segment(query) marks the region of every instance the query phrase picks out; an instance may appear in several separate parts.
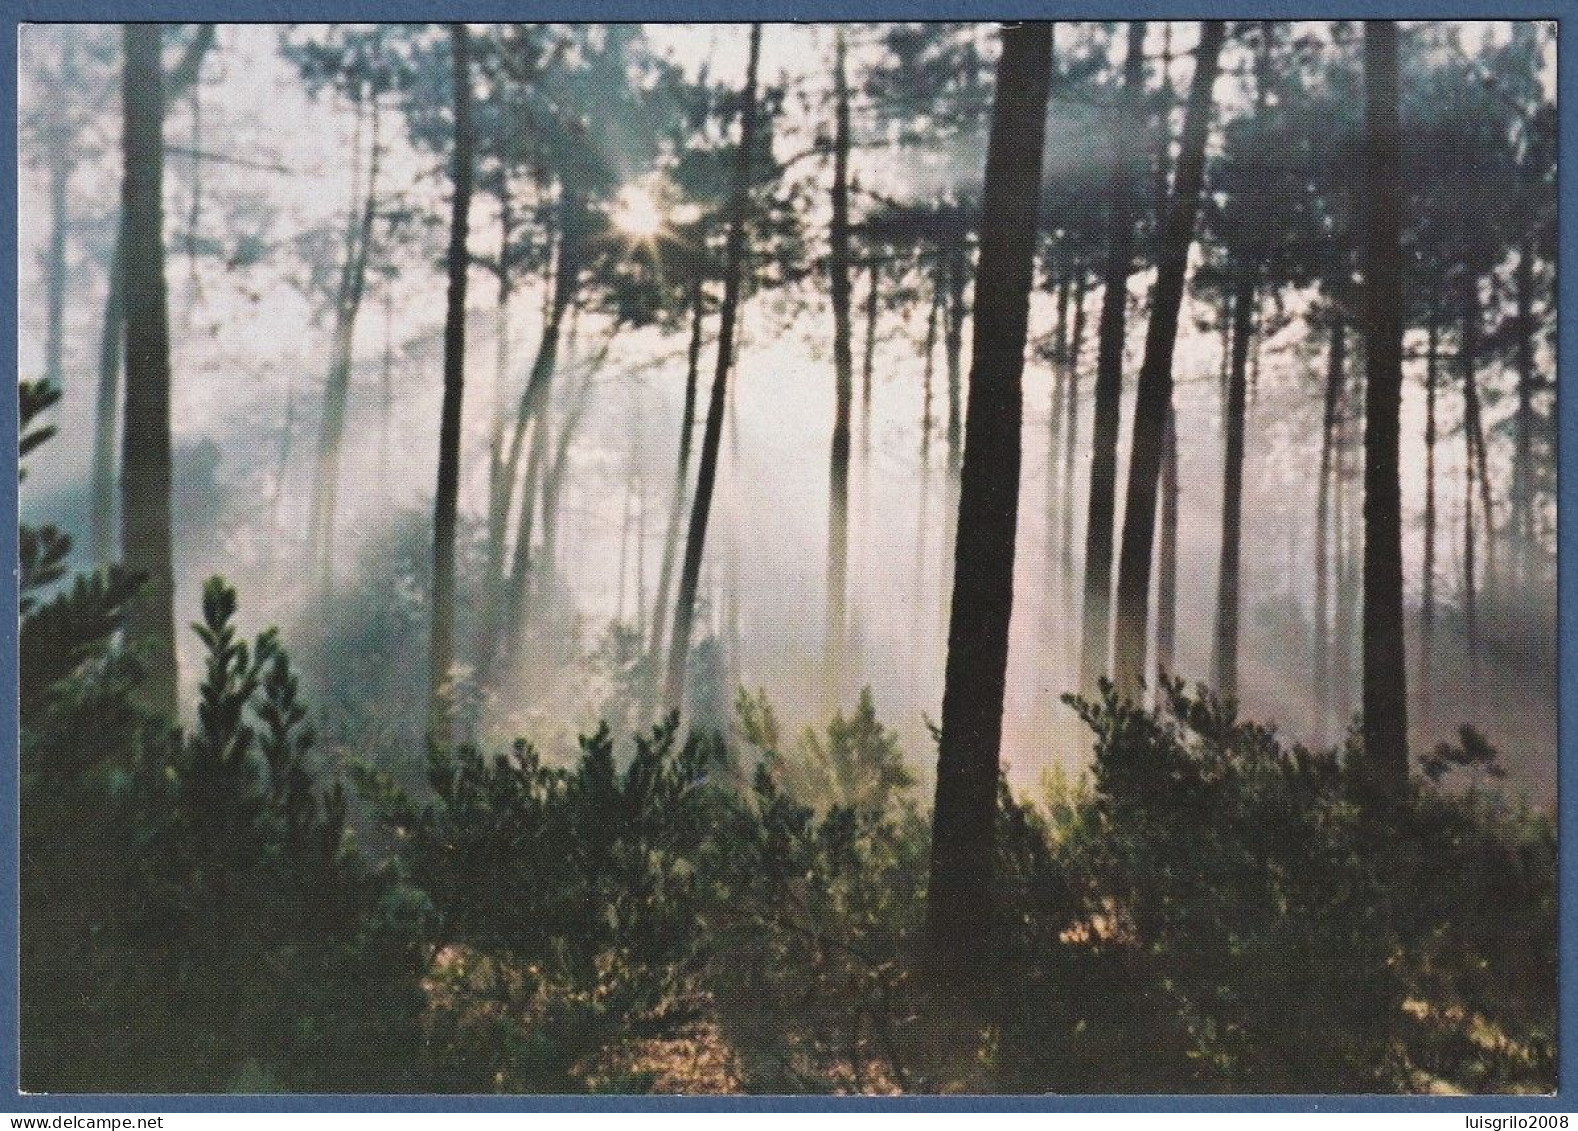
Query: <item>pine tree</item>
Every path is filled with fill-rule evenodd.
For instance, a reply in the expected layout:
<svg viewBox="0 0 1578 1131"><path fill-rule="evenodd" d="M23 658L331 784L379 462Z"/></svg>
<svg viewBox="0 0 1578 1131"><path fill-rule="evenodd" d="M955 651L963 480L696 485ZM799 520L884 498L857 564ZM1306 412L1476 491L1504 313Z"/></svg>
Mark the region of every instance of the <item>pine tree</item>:
<svg viewBox="0 0 1578 1131"><path fill-rule="evenodd" d="M464 388L466 288L469 265L468 240L475 140L473 131L469 31L463 23L450 27L453 74L453 111L452 196L448 253L443 392L435 504L428 734L430 742L444 747L451 739L452 695L450 685L455 617L455 562L458 509L461 414Z"/></svg>
<svg viewBox="0 0 1578 1131"><path fill-rule="evenodd" d="M1394 794L1405 785L1409 767L1404 636L1399 461L1399 428L1402 375L1402 268L1400 238L1401 158L1398 82L1398 28L1393 21L1373 21L1365 24L1365 127L1364 184L1366 205L1365 248L1365 326L1366 390L1363 610L1363 730L1366 767L1373 786Z"/></svg>
<svg viewBox="0 0 1578 1131"><path fill-rule="evenodd" d="M1151 565L1163 431L1173 388L1172 365L1189 251L1193 242L1212 107L1212 96L1225 29L1221 21L1203 22L1180 143L1178 168L1160 244L1158 268L1135 407L1119 566L1113 654L1114 681L1120 693L1137 700L1144 671Z"/></svg>
<svg viewBox="0 0 1578 1131"><path fill-rule="evenodd" d="M757 89L762 33L761 24L753 24L742 101L741 128L732 179L724 269L724 291L719 317L717 359L704 431L697 481L666 664L663 699L668 710L679 710L688 666L689 650L711 503L715 485L729 375L732 363L746 248L746 210L759 111Z"/></svg>
<svg viewBox="0 0 1578 1131"><path fill-rule="evenodd" d="M1035 240L1025 237L1036 229L1052 57L1052 26L1043 22L1005 26L984 182L974 341L954 569L954 582L939 750L928 907L928 933L937 952L968 960L982 955L992 899L995 816L1014 561L1021 450L1022 380Z"/></svg>
<svg viewBox="0 0 1578 1131"><path fill-rule="evenodd" d="M171 368L163 228L164 84L161 61L162 31L157 24L129 24L124 27L123 134L124 177L122 199L126 377L122 463L122 560L125 567L146 579L129 606L126 627L128 639L145 651L145 678L139 693L149 709L172 720L178 713L178 676L175 643L173 555L171 532Z"/></svg>

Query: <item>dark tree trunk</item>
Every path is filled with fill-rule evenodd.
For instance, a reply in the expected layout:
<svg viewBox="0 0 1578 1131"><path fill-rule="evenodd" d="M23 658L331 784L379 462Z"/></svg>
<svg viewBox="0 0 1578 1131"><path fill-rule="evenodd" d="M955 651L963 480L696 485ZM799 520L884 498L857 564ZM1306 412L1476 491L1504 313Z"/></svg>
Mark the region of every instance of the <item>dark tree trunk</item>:
<svg viewBox="0 0 1578 1131"><path fill-rule="evenodd" d="M1334 446L1338 424L1338 414L1347 372L1347 326L1342 314L1334 309L1332 313L1331 338L1328 354L1328 372L1325 392L1317 491L1314 556L1315 588L1313 625L1313 694L1317 731L1324 736L1331 715L1331 600L1332 554L1330 541L1332 484L1337 472L1334 468Z"/></svg>
<svg viewBox="0 0 1578 1131"><path fill-rule="evenodd" d="M1477 295L1477 280L1471 279L1466 284L1461 326L1460 357L1463 385L1463 423L1465 479L1464 519L1464 573L1465 581L1464 604L1468 654L1472 662L1477 660L1479 649L1478 614L1478 580L1476 573L1475 491L1477 485L1483 493L1485 485L1480 481L1477 437L1480 413L1476 374L1480 343L1480 314ZM1488 565L1490 534L1488 509L1485 520Z"/></svg>
<svg viewBox="0 0 1578 1131"><path fill-rule="evenodd" d="M452 697L449 682L452 662L455 613L455 563L459 478L460 436L464 382L466 289L469 264L468 229L474 172L469 32L464 24L451 25L454 130L452 175L453 187L449 245L447 256L447 296L444 338L444 383L434 519L433 600L430 663L429 741L446 746L451 740Z"/></svg>
<svg viewBox="0 0 1578 1131"><path fill-rule="evenodd" d="M1432 289L1427 316L1426 391L1424 431L1425 463L1425 487L1423 523L1421 618L1424 657L1428 662L1434 629L1437 522L1436 464L1440 313L1438 295Z"/></svg>
<svg viewBox="0 0 1578 1131"><path fill-rule="evenodd" d="M156 24L128 24L122 29L125 55L123 90L123 214L126 379L122 463L122 562L146 578L130 606L125 628L128 640L144 650L146 668L140 696L147 707L166 719L177 718L178 676L175 644L173 557L171 534L171 369L163 229L164 85L161 64L161 28Z"/></svg>
<svg viewBox="0 0 1578 1131"><path fill-rule="evenodd" d="M1133 171L1124 148L1138 132L1143 83L1145 23L1130 22L1121 117L1113 123L1109 139L1109 175L1108 258L1098 336L1098 350L1085 556L1080 689L1088 695L1108 671L1111 616L1110 606L1118 440L1127 300L1127 281L1132 267L1134 234Z"/></svg>
<svg viewBox="0 0 1578 1131"><path fill-rule="evenodd" d="M1217 75L1224 30L1222 21L1207 21L1203 24L1179 148L1179 165L1160 245L1158 268L1136 400L1118 577L1113 659L1114 680L1121 693L1137 701L1144 673L1150 580L1162 438L1173 385L1172 364L1188 259L1202 184L1205 149L1212 112L1212 88Z"/></svg>
<svg viewBox="0 0 1578 1131"><path fill-rule="evenodd" d="M920 493L917 521L917 533L914 566L914 619L918 626L924 603L932 478L931 461L935 368L934 363L943 296L943 287L935 275L932 280L932 299L928 315L924 347L920 460Z"/></svg>
<svg viewBox="0 0 1578 1131"><path fill-rule="evenodd" d="M1403 583L1399 464L1399 433L1402 378L1403 307L1400 203L1402 198L1398 81L1398 33L1394 21L1374 21L1365 24L1365 122L1364 199L1366 203L1365 251L1366 379L1362 701L1365 762L1372 785L1389 793L1399 792L1406 783L1409 765L1403 607Z"/></svg>
<svg viewBox="0 0 1578 1131"><path fill-rule="evenodd" d="M867 263L868 285L866 299L862 367L861 400L861 452L863 487L869 485L869 465L871 449L871 420L876 336L878 323L881 272L879 259L874 248Z"/></svg>
<svg viewBox="0 0 1578 1131"><path fill-rule="evenodd" d="M937 951L968 961L983 954L991 918L996 800L1010 618L1021 449L1022 379L1051 67L1052 25L1029 23L1005 27L984 182L974 341L939 753L928 903L928 929Z"/></svg>
<svg viewBox="0 0 1578 1131"><path fill-rule="evenodd" d="M1478 384L1478 362L1481 351L1481 313L1476 275L1467 281L1464 299L1462 342L1464 385L1464 428L1467 447L1465 457L1475 463L1475 481L1479 490L1484 532L1485 557L1483 582L1487 598L1491 593L1497 580L1496 561L1496 537L1482 405Z"/></svg>
<svg viewBox="0 0 1578 1131"><path fill-rule="evenodd" d="M510 488L505 478L504 450L506 427L504 392L507 381L511 347L510 311L513 294L512 259L513 214L507 180L501 173L498 189L499 203L499 248L495 274L497 278L495 356L488 457L488 501L483 606L476 645L477 686L489 687L505 595L503 572Z"/></svg>
<svg viewBox="0 0 1578 1131"><path fill-rule="evenodd" d="M1234 304L1233 351L1225 413L1223 503L1217 603L1213 657L1213 680L1218 695L1225 699L1238 699L1238 648L1241 589L1240 567L1243 479L1247 389L1247 366L1253 328L1254 289L1252 272L1241 269Z"/></svg>
<svg viewBox="0 0 1578 1131"><path fill-rule="evenodd" d="M670 594L682 523L689 491L689 473L703 340L705 295L699 270L692 283L690 340L687 355L687 371L678 448L677 473L672 503L666 529L655 600L648 651L654 670L662 659L663 634L667 625Z"/></svg>
<svg viewBox="0 0 1578 1131"><path fill-rule="evenodd" d="M100 343L91 473L90 523L93 558L96 567L108 566L117 556L115 492L117 463L116 446L124 329L123 235L119 222L107 279L107 289Z"/></svg>
<svg viewBox="0 0 1578 1131"><path fill-rule="evenodd" d="M119 423L120 377L125 330L124 221L118 222L107 280L102 322L91 478L90 524L95 564L102 566L111 562L116 555L117 539L115 498L117 459L116 443ZM202 23L197 28L165 83L167 98L175 98L197 80L203 59L215 40L215 25Z"/></svg>
<svg viewBox="0 0 1578 1131"><path fill-rule="evenodd" d="M1514 421L1513 508L1511 531L1514 540L1518 579L1523 586L1530 587L1532 582L1535 540L1533 442L1534 416L1533 402L1537 379L1534 357L1535 320L1533 310L1534 297L1533 240L1526 237L1521 246L1515 275L1517 404Z"/></svg>
<svg viewBox="0 0 1578 1131"><path fill-rule="evenodd" d="M716 368L710 395L685 554L676 601L665 676L664 701L668 710L680 709L688 665L690 641L716 473L727 395L727 382L733 358L736 324L746 249L746 212L751 158L758 125L757 84L761 50L762 27L758 22L751 27L746 79L742 99L741 130L733 171L724 267L724 292L720 310Z"/></svg>
<svg viewBox="0 0 1578 1131"><path fill-rule="evenodd" d="M518 534L509 568L504 567L502 540L499 561L488 565L490 582L502 586L501 613L482 649L491 659L485 669L491 672L500 663L511 664L522 636L519 618L526 601L530 570L531 526L544 460L545 426L548 398L558 363L560 344L579 289L584 200L568 184L562 187L555 233L557 248L551 286L546 289L544 329L515 417L500 474L502 497L497 505L500 526L507 526L510 512L518 509L517 530L527 535L523 540ZM530 444L524 480L519 462Z"/></svg>
<svg viewBox="0 0 1578 1131"><path fill-rule="evenodd" d="M1163 445L1160 488L1160 529L1157 552L1158 569L1156 635L1156 666L1159 692L1161 678L1175 676L1179 502L1179 475L1176 433L1176 411L1169 403Z"/></svg>
<svg viewBox="0 0 1578 1131"><path fill-rule="evenodd" d="M946 441L949 478L956 482L962 462L962 390L963 386L962 357L963 326L966 313L965 295L967 266L967 252L963 233L953 238L947 250L946 268L948 291L944 344L947 366L947 404Z"/></svg>
<svg viewBox="0 0 1578 1131"><path fill-rule="evenodd" d="M367 268L377 203L377 185L381 155L379 102L374 95L371 99L371 122L366 195L358 211L350 218L334 308L334 322L329 369L325 383L309 528L309 543L318 579L326 591L332 587L334 548L342 445L354 358L355 329L365 290Z"/></svg>
<svg viewBox="0 0 1578 1131"><path fill-rule="evenodd" d="M830 240L829 277L834 326L833 349L835 384L835 414L831 438L824 689L831 703L838 703L842 690L844 654L847 629L847 593L851 411L853 388L849 190L850 113L846 71L846 42L841 28L836 37L834 81L835 111L834 168L831 196L832 214Z"/></svg>

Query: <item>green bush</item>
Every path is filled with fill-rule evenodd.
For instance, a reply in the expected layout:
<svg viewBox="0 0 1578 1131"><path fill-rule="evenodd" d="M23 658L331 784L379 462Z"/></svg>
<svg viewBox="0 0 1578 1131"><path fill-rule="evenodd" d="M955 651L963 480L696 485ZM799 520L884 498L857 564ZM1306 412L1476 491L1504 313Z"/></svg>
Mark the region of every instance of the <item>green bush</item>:
<svg viewBox="0 0 1578 1131"><path fill-rule="evenodd" d="M1069 699L1096 735L1093 802L1060 852L1093 909L1113 920L1113 932L1133 942L1190 1033L1193 1053L1219 1087L1281 1091L1393 1090L1420 1086L1430 1075L1469 1087L1549 1083L1554 1002L1554 838L1549 822L1473 791L1458 793L1418 781L1395 803L1364 802L1344 768L1358 753L1316 752L1283 744L1274 730L1237 719L1233 706L1174 682L1166 686L1166 710L1152 711L1118 699L1109 686L1098 701Z"/></svg>

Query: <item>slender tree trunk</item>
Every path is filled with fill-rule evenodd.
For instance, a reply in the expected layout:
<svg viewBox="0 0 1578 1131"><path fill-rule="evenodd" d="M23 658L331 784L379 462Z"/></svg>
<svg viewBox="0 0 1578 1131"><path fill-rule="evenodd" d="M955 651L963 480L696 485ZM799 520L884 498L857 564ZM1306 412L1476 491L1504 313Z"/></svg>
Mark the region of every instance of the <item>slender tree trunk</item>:
<svg viewBox="0 0 1578 1131"><path fill-rule="evenodd" d="M107 281L107 289L99 351L98 382L91 470L91 539L94 564L101 568L115 560L117 543L115 496L116 476L117 402L119 398L124 330L123 235L118 221Z"/></svg>
<svg viewBox="0 0 1578 1131"><path fill-rule="evenodd" d="M1344 403L1334 442L1332 545L1333 549L1332 582L1334 589L1332 633L1327 680L1339 729L1339 738L1347 730L1352 718L1351 678L1352 633L1354 626L1352 607L1356 599L1352 579L1349 529L1352 525L1349 492L1351 473L1349 454L1350 443L1348 414L1352 410Z"/></svg>
<svg viewBox="0 0 1578 1131"><path fill-rule="evenodd" d="M834 326L833 351L835 378L835 413L831 442L824 693L830 705L841 701L847 628L847 591L851 417L853 389L849 199L848 167L850 144L850 116L846 69L846 42L842 28L836 34L834 82L835 108L834 162L829 265L829 278Z"/></svg>
<svg viewBox="0 0 1578 1131"><path fill-rule="evenodd" d="M1464 613L1468 655L1472 671L1477 663L1479 651L1476 562L1475 553L1476 534L1474 513L1475 467L1470 436L1465 428L1465 439L1463 552L1464 588Z"/></svg>
<svg viewBox="0 0 1578 1131"><path fill-rule="evenodd" d="M517 536L509 568L504 565L505 546L500 545L500 561L489 564L491 581L502 586L501 613L481 651L488 659L483 669L490 674L502 662L507 669L512 663L523 634L520 620L528 595L531 566L531 530L546 453L546 416L549 393L558 364L560 342L575 306L579 286L584 199L568 185L562 186L554 237L557 249L551 285L546 288L544 324L537 352L518 406L500 472L503 497L498 501L500 524L507 527L510 513L517 513ZM522 479L520 462L527 453L526 473Z"/></svg>
<svg viewBox="0 0 1578 1131"><path fill-rule="evenodd" d="M1130 25L1121 118L1114 122L1109 138L1109 172L1108 257L1099 330L1090 485L1087 512L1080 688L1088 695L1108 672L1111 619L1110 608L1118 443L1128 280L1134 255L1133 172L1124 148L1139 129L1138 115L1143 94L1145 23L1133 20Z"/></svg>
<svg viewBox="0 0 1578 1131"><path fill-rule="evenodd" d="M449 682L453 653L456 535L458 507L460 437L464 381L466 287L469 264L468 241L469 214L474 176L472 104L469 31L463 23L450 27L453 59L453 188L449 245L447 259L447 297L444 342L444 382L434 523L433 604L430 661L429 741L446 746L451 740L452 697Z"/></svg>
<svg viewBox="0 0 1578 1131"><path fill-rule="evenodd" d="M1468 651L1471 661L1477 661L1479 649L1478 616L1478 582L1476 571L1475 488L1480 487L1477 437L1479 410L1476 369L1480 345L1479 322L1480 316L1474 279L1466 287L1462 316L1460 346L1460 362L1463 384L1463 420L1465 483L1464 516L1464 604ZM1490 526L1488 513L1485 522L1487 534L1487 558Z"/></svg>
<svg viewBox="0 0 1578 1131"><path fill-rule="evenodd" d="M511 351L510 313L513 294L512 263L513 212L506 178L501 174L499 186L499 247L496 269L497 276L495 354L488 456L488 484L487 543L484 582L484 601L477 650L478 685L485 686L489 683L505 589L503 567L508 521L507 506L511 487L505 480L504 448L506 432L505 394Z"/></svg>
<svg viewBox="0 0 1578 1131"><path fill-rule="evenodd" d="M510 568L505 603L503 629L503 659L507 666L513 665L524 635L524 623L530 591L534 560L533 543L536 531L535 524L549 449L548 405L545 399L539 406L529 436L530 447L522 484L518 492L519 506L517 517L514 552Z"/></svg>
<svg viewBox="0 0 1578 1131"><path fill-rule="evenodd" d="M687 372L678 449L677 473L671 508L667 523L652 620L648 652L655 672L663 657L664 630L668 622L668 610L681 528L689 493L689 465L691 460L700 365L703 342L705 296L699 271L692 283L690 340L687 355Z"/></svg>
<svg viewBox="0 0 1578 1131"><path fill-rule="evenodd" d="M1157 552L1158 567L1156 635L1156 661L1158 700L1160 696L1161 678L1175 676L1178 544L1180 498L1175 407L1168 404L1161 469L1160 528Z"/></svg>
<svg viewBox="0 0 1578 1131"><path fill-rule="evenodd" d="M121 367L125 334L124 217L118 222L106 286L99 355L99 378L95 417L91 480L91 529L95 564L107 565L116 557L118 540L115 503ZM165 83L166 100L179 97L199 77L202 62L215 40L215 25L199 24Z"/></svg>
<svg viewBox="0 0 1578 1131"><path fill-rule="evenodd" d="M983 193L974 342L937 777L928 904L928 932L937 951L967 962L985 953L993 899L994 827L1011 608L1021 450L1022 379L1051 67L1052 24L1027 22L1004 28Z"/></svg>
<svg viewBox="0 0 1578 1131"><path fill-rule="evenodd" d="M1315 565L1313 692L1317 732L1324 737L1331 715L1331 577L1333 572L1328 534L1331 527L1331 500L1333 479L1339 474L1334 468L1334 446L1338 424L1338 413L1346 380L1347 362L1347 326L1341 312L1332 311L1331 338L1328 353L1328 373L1325 392L1316 506Z"/></svg>
<svg viewBox="0 0 1578 1131"><path fill-rule="evenodd" d="M926 578L931 489L932 483L931 456L934 394L935 356L944 289L939 280L934 277L924 347L920 460L920 494L917 519L917 533L914 566L914 606L915 622L918 627L926 595Z"/></svg>
<svg viewBox="0 0 1578 1131"><path fill-rule="evenodd" d="M1172 365L1189 251L1192 241L1202 182L1205 150L1212 111L1212 89L1217 74L1225 25L1220 21L1204 21L1179 147L1179 164L1160 247L1158 268L1136 401L1118 578L1113 658L1114 680L1119 692L1137 701L1144 672L1150 579L1162 437L1167 407L1172 398Z"/></svg>
<svg viewBox="0 0 1578 1131"><path fill-rule="evenodd" d="M1491 594L1497 580L1496 561L1496 536L1482 407L1478 384L1478 361L1481 350L1481 313L1478 296L1477 276L1469 280L1465 291L1462 336L1464 387L1464 425L1467 448L1466 457L1476 463L1475 478L1479 491L1485 539L1484 588L1487 597Z"/></svg>
<svg viewBox="0 0 1578 1131"><path fill-rule="evenodd" d="M1534 253L1532 237L1525 237L1520 247L1515 277L1517 401L1514 430L1513 507L1511 530L1514 539L1518 581L1527 589L1532 587L1535 535L1533 445L1534 414L1533 401L1537 379L1534 356Z"/></svg>
<svg viewBox="0 0 1578 1131"><path fill-rule="evenodd" d="M1240 567L1243 479L1248 356L1251 342L1254 299L1253 273L1240 269L1234 305L1235 312L1233 352L1225 414L1223 501L1219 574L1213 658L1213 679L1218 695L1226 699L1238 699L1238 646L1241 591Z"/></svg>
<svg viewBox="0 0 1578 1131"><path fill-rule="evenodd" d="M1075 549L1075 513L1076 475L1079 429L1081 372L1088 277L1081 263L1078 267L1074 291L1075 311L1072 336L1067 362L1066 422L1063 441L1062 498L1061 569L1064 624L1072 626L1075 615L1074 600L1076 566ZM1075 646L1074 633L1070 631L1066 635L1070 650Z"/></svg>
<svg viewBox="0 0 1578 1131"><path fill-rule="evenodd" d="M123 82L123 222L126 378L122 464L122 560L126 567L146 577L130 606L126 623L126 638L145 652L145 676L140 691L145 706L165 718L175 720L178 710L178 675L175 642L173 559L171 531L171 370L163 221L163 155L164 84L161 63L161 28L156 24L128 24L122 29L125 58Z"/></svg>
<svg viewBox="0 0 1578 1131"><path fill-rule="evenodd" d="M1403 582L1399 460L1399 432L1402 380L1403 301L1400 204L1402 196L1398 82L1398 33L1394 21L1374 21L1365 24L1365 242L1366 386L1362 702L1366 772L1375 787L1394 794L1405 786L1409 767L1403 605Z"/></svg>
<svg viewBox="0 0 1578 1131"><path fill-rule="evenodd" d="M762 27L758 22L751 27L746 79L742 98L741 131L734 164L724 268L724 294L720 310L717 362L709 401L686 548L677 597L666 668L664 700L668 710L679 710L688 668L689 647L716 474L727 395L727 383L733 357L735 332L746 248L746 210L751 158L757 130L757 83L761 49Z"/></svg>
<svg viewBox="0 0 1578 1131"><path fill-rule="evenodd" d="M561 340L567 318L575 306L580 280L585 201L578 190L564 184L561 188L555 236L556 249L552 285L546 290L543 329L535 358L519 403L505 457L501 478L510 489L516 483L529 428L543 411L556 368ZM514 509L515 498L507 498L504 503L505 515Z"/></svg>
<svg viewBox="0 0 1578 1131"><path fill-rule="evenodd" d="M964 234L959 233L947 249L946 265L948 288L947 314L944 340L947 369L947 404L946 441L949 478L957 482L962 462L963 419L962 414L962 334L966 312L965 297L967 258Z"/></svg>
<svg viewBox="0 0 1578 1131"><path fill-rule="evenodd" d="M316 458L309 538L318 579L326 590L332 586L335 532L343 439L354 356L355 327L365 289L369 250L376 213L380 150L380 112L377 97L371 97L371 123L366 194L359 210L351 216L335 304L330 366L325 385L323 408Z"/></svg>
<svg viewBox="0 0 1578 1131"><path fill-rule="evenodd" d="M1425 490L1423 514L1422 582L1420 619L1421 625L1421 669L1424 686L1427 721L1429 713L1429 697L1432 691L1430 669L1433 652L1436 592L1437 497L1436 468L1440 321L1439 298L1436 288L1432 286L1427 313L1426 395L1424 431L1425 463Z"/></svg>
<svg viewBox="0 0 1578 1131"><path fill-rule="evenodd" d="M1062 462L1061 458L1062 442L1067 413L1067 367L1062 356L1062 348L1054 340L1050 377L1044 511L1044 575L1050 590L1054 576L1061 578L1058 567L1067 559L1060 555L1059 534L1061 528ZM1060 320L1066 321L1068 296L1070 287L1066 271L1056 287ZM1058 619L1054 614L1055 604L1049 591L1043 618L1043 629L1049 638L1056 627Z"/></svg>
<svg viewBox="0 0 1578 1131"><path fill-rule="evenodd" d="M862 367L861 402L861 448L863 485L869 482L869 467L871 447L871 421L875 350L878 321L881 274L880 261L873 248L868 263L868 288L866 296Z"/></svg>

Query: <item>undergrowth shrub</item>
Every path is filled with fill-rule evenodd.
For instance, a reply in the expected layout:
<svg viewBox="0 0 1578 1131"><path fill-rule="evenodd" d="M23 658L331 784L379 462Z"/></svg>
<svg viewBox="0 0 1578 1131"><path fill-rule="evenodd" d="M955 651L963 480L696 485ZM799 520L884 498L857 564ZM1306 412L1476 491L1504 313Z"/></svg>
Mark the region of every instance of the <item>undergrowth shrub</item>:
<svg viewBox="0 0 1578 1131"><path fill-rule="evenodd" d="M1554 836L1548 820L1474 790L1456 793L1417 779L1394 804L1364 803L1344 768L1359 752L1314 751L1284 744L1274 729L1238 719L1233 706L1174 681L1165 687L1165 709L1156 712L1119 699L1109 685L1097 700L1068 699L1096 735L1094 798L1060 852L1088 900L1143 956L1148 978L1169 998L1212 1087L1277 1091L1367 1091L1419 1087L1434 1076L1468 1087L1549 1084L1554 1000ZM1479 748L1455 756L1459 763L1483 764L1488 758Z"/></svg>

